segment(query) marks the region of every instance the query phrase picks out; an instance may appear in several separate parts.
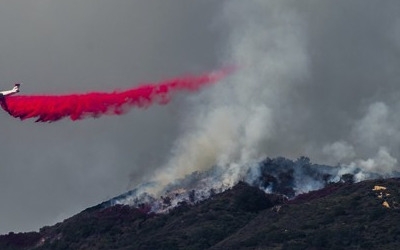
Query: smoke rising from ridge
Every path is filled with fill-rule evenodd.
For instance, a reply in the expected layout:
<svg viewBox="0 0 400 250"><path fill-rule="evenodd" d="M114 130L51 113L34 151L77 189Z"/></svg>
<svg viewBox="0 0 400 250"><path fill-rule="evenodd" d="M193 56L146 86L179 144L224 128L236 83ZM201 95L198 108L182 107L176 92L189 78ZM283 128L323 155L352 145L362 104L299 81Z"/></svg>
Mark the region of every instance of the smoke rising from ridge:
<svg viewBox="0 0 400 250"><path fill-rule="evenodd" d="M284 110L287 89L293 84L298 85L306 77L308 69L308 61L302 29L302 23L298 21L296 14L281 15L281 11L285 11L285 5L275 4L272 7L261 2L249 5L238 1L230 1L225 4L222 17L228 24L231 33L229 39L229 48L226 52L227 60L243 67L235 76L229 78L212 92L206 93L202 97L206 103L196 103L193 111L198 115L193 119L188 121L187 129L177 141L172 156L164 168L166 173L159 175L158 181L165 184L177 177L181 177L194 171L205 170L215 164L219 165L242 164L246 162L265 155L265 145L275 138L282 114L278 109Z"/></svg>
<svg viewBox="0 0 400 250"><path fill-rule="evenodd" d="M341 169L338 173L344 173L359 169L389 176L397 170L399 153L395 150L400 146L398 120L394 115L400 111L393 97L399 94L393 69L400 60L389 56L385 44L397 44L390 29L379 29L386 25L393 28L399 26L394 15L392 3L379 4L380 11L374 12L381 22L372 23L368 15L378 5L372 1L367 1L364 9L358 4L343 2L333 4L326 1L308 1L300 3L293 1L255 1L245 2L233 0L225 2L219 20L229 28L224 60L243 66L237 74L228 78L213 91L203 93L200 98L193 100L193 106L168 161L155 175L155 180L163 185L194 171L204 171L214 165L225 166L227 175L220 181L231 179L238 181L248 169L246 162L266 156L285 156L295 158L304 154L321 163L347 165L349 170ZM333 14L324 16L324 12L340 13L345 8L347 12L339 19ZM377 37L368 37L370 24L379 33ZM358 180L362 179L363 174L358 174Z"/></svg>

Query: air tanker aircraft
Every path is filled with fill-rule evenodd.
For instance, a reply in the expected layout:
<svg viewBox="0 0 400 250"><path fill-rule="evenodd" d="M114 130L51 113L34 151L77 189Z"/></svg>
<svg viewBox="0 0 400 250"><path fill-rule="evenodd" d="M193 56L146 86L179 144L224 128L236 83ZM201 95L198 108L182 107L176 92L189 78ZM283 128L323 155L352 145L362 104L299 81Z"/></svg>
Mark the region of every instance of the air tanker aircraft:
<svg viewBox="0 0 400 250"><path fill-rule="evenodd" d="M21 83L16 83L14 87L13 88L13 89L5 91L0 91L0 97L9 96L7 95L12 95L19 92L20 90L19 91Z"/></svg>

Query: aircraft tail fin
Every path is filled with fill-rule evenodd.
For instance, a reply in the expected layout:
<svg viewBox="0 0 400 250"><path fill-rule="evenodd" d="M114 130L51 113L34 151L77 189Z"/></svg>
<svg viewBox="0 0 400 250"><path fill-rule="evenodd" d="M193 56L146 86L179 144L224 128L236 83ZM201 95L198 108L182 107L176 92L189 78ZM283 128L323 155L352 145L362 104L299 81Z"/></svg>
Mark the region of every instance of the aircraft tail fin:
<svg viewBox="0 0 400 250"><path fill-rule="evenodd" d="M20 82L14 84L14 89L16 92L20 92L20 87L22 83Z"/></svg>

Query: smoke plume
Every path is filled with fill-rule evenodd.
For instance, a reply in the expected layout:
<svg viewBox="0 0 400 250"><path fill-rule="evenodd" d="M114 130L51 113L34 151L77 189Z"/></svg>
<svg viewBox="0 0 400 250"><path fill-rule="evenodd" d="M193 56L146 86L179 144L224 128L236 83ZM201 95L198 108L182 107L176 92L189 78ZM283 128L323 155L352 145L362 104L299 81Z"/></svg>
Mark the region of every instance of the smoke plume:
<svg viewBox="0 0 400 250"><path fill-rule="evenodd" d="M302 84L307 75L309 63L303 30L303 24L298 18L297 14L290 12L286 15L280 15L286 9L285 5L279 3L273 4L266 4L262 1L253 1L252 5L239 1L230 1L225 3L221 18L228 26L230 33L225 59L242 68L236 74L227 80L228 84L222 84L216 87L213 92L207 92L194 102L193 109L184 124L182 135L177 140L171 155L167 162L155 176L156 182L165 185L178 177L182 177L194 171L204 171L215 165L226 166L226 173L222 181L233 184L247 171L245 163L264 156L269 152L265 149L277 139L277 135L283 127L280 123L291 115L289 107L285 102L289 98L288 89Z"/></svg>
<svg viewBox="0 0 400 250"><path fill-rule="evenodd" d="M219 19L227 29L228 34L223 59L243 67L238 73L226 80L227 84L220 84L211 92L204 91L193 103L182 128L182 132L164 165L154 175L152 185L142 189L150 193L162 193L168 185L197 171L211 174L196 184L220 190L231 186L243 179L253 184L266 173L271 174L290 173L289 183L295 188L295 194L322 187L325 181L339 181L342 175L352 174L355 181L378 177L398 176L398 168L400 128L397 116L400 106L396 100L400 93L393 69L400 63L387 52L387 44L397 42L390 30L399 26L398 20L394 20L395 15L386 15L382 13L395 13L390 3L378 5L372 1L368 1L365 8L360 9L360 5L341 1L339 5L323 1L305 1L302 5L295 1L247 1L234 0L225 2ZM281 156L296 158L305 155L322 164L310 167L301 161L273 163L273 168L262 168L262 158ZM369 17L370 12L379 16L380 22L372 22ZM345 4L347 13L337 19ZM368 27L372 27L377 34L371 35ZM382 12L375 12L378 7Z"/></svg>
<svg viewBox="0 0 400 250"><path fill-rule="evenodd" d="M37 118L36 122L53 122L61 119L67 117L74 121L90 117L96 118L102 115L120 115L125 113L132 107L144 108L156 103L162 105L168 103L171 97L170 94L174 91L182 90L191 91L196 91L203 87L214 83L220 80L228 73L234 69L232 68L198 76L188 76L167 81L156 84L147 84L134 88L123 91L115 91L110 93L100 92L93 92L82 94L56 95L38 95L32 96L28 95L12 96L6 96L1 101L2 108L14 117L23 120L31 118Z"/></svg>

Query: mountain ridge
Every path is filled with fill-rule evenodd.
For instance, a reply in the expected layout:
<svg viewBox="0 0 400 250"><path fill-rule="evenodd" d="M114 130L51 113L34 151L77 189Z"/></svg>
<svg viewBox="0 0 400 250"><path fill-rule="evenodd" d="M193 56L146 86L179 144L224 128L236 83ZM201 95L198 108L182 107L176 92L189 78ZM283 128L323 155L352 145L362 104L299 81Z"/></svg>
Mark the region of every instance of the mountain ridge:
<svg viewBox="0 0 400 250"><path fill-rule="evenodd" d="M39 232L11 233L0 236L0 249L8 250L87 249L342 249L381 249L396 249L400 244L400 231L395 222L400 220L400 178L380 178L357 182L357 174L367 174L358 169L349 169L313 164L305 156L294 161L283 158L267 158L247 169L241 180L231 187L226 187L217 181L223 180L225 169L216 166L205 172L195 172L165 187L163 196L158 198L143 191L142 188L153 184L146 184L109 200L88 208L56 225L42 227Z"/></svg>
<svg viewBox="0 0 400 250"><path fill-rule="evenodd" d="M117 205L106 208L95 206L53 226L43 228L38 232L11 234L0 236L0 249L177 249L358 249L396 249L400 243L396 221L400 218L400 211L397 205L400 200L400 178L387 179L369 180L357 183L348 182L332 183L321 189L304 194L290 200L281 195L268 194L241 181L232 188L194 205L182 203L167 214L149 213L145 210L124 205ZM373 190L375 186L386 187L383 191ZM388 201L389 207L383 205L384 201Z"/></svg>

